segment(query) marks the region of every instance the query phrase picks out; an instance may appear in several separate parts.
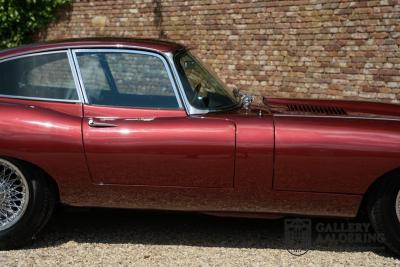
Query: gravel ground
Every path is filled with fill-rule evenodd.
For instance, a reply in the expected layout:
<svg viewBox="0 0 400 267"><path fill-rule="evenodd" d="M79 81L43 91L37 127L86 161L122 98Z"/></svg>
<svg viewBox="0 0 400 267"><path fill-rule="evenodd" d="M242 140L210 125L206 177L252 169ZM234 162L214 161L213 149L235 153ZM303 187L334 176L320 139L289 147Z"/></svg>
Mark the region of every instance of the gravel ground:
<svg viewBox="0 0 400 267"><path fill-rule="evenodd" d="M350 265L365 266L400 265L400 260L377 244L352 245L324 244L313 243L312 249L302 256L293 256L287 250L284 240L284 220L265 220L222 218L194 214L178 213L146 212L97 209L82 210L78 209L63 209L54 216L40 238L30 247L21 250L0 252L0 266L110 266L120 265L143 266L286 266L290 265L309 266L335 266ZM328 225L347 221L313 219L313 224L321 222Z"/></svg>

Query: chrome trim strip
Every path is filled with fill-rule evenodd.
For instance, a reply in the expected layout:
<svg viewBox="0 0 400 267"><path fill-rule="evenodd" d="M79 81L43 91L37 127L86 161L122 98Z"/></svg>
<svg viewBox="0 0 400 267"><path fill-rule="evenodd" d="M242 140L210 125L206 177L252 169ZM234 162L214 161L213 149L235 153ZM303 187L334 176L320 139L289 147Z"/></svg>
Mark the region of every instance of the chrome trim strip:
<svg viewBox="0 0 400 267"><path fill-rule="evenodd" d="M76 70L77 76L81 91L83 99L83 103L88 104L88 99L84 85L79 66L77 58L75 53L74 50L71 50L72 57L74 66Z"/></svg>
<svg viewBox="0 0 400 267"><path fill-rule="evenodd" d="M67 53L67 49L59 49L55 51L40 52L36 53L22 54L17 56L13 56L2 59L0 59L0 63L2 63L8 61L14 60L27 57L36 56L51 54L62 53Z"/></svg>
<svg viewBox="0 0 400 267"><path fill-rule="evenodd" d="M20 99L23 100L34 100L41 101L56 102L73 103L80 103L80 100L72 100L62 99L46 98L32 97L22 96L10 95L6 95L0 94L0 98Z"/></svg>
<svg viewBox="0 0 400 267"><path fill-rule="evenodd" d="M124 120L131 121L142 121L146 122L155 120L155 118L153 117L148 117L150 118L146 117L143 117L139 118L128 118Z"/></svg>
<svg viewBox="0 0 400 267"><path fill-rule="evenodd" d="M71 49L68 49L67 51L68 59L70 66L72 74L74 81L75 87L77 91L78 96L81 103L83 103L85 102L83 93L80 82L78 76L77 71L74 60L72 54Z"/></svg>
<svg viewBox="0 0 400 267"><path fill-rule="evenodd" d="M5 62L19 59L28 57L45 55L52 54L61 53L65 53L69 62L70 67L72 76L73 76L75 82L74 74L74 70L72 68L70 60L68 53L68 50L64 49L63 50L51 51L35 53L26 54L17 56L13 56L5 59L0 60L0 64ZM22 96L12 95L8 95L0 94L0 97L15 99L31 100L48 101L58 102L73 103L79 103L82 101L79 99L72 99L74 100L66 99L46 98L38 97ZM79 98L79 91L75 84L75 88L77 92Z"/></svg>
<svg viewBox="0 0 400 267"><path fill-rule="evenodd" d="M87 49L72 49L73 58L75 63L76 68L78 72L78 77L80 81L83 94L85 99L85 103L90 104L86 92L80 70L79 63L77 57L77 53L86 52L104 53L108 52L115 53L119 53L138 54L152 56L159 58L162 62L166 70L171 84L173 88L174 92L179 108L183 108L182 102L176 85L174 77L171 72L170 67L166 59L162 55L155 52L151 52L135 50L115 48L109 48L95 49L89 48Z"/></svg>
<svg viewBox="0 0 400 267"><path fill-rule="evenodd" d="M135 49L144 51L148 51L152 52L159 53L159 50L140 46L121 44L80 44L76 45L72 44L66 44L64 47L62 43L59 44L62 46L56 47L50 47L34 48L33 47L31 51L25 51L17 53L1 58L0 57L0 61L31 54L49 53L56 52L61 50L74 49L90 49L94 47L95 49L97 48L110 49Z"/></svg>
<svg viewBox="0 0 400 267"><path fill-rule="evenodd" d="M175 82L176 81L178 89L179 89L179 93L183 101L184 106L186 111L188 115L192 114L191 111L191 107L187 100L186 96L183 89L183 86L180 79L178 74L177 73L174 61L173 60L173 54L169 52L168 53L164 53L168 61L172 71L174 78Z"/></svg>

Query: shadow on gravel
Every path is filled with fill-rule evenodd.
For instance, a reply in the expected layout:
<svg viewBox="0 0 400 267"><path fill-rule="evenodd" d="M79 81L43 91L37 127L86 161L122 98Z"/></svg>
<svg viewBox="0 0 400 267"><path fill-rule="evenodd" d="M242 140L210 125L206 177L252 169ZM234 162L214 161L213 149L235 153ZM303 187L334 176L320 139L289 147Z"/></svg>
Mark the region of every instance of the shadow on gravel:
<svg viewBox="0 0 400 267"><path fill-rule="evenodd" d="M70 241L85 243L123 244L178 245L207 247L250 248L263 249L268 248L285 250L290 249L285 241L284 224L284 219L270 220L234 218L223 218L191 213L165 212L136 211L107 209L87 209L63 208L57 212L39 238L30 248L38 248L58 246ZM331 243L327 244L316 240L314 231L311 250L355 252L373 252L382 256L395 257L389 252L379 243ZM345 225L349 223L363 223L362 221L329 219L318 219L312 218L312 224L333 225ZM374 235L371 231L369 234Z"/></svg>

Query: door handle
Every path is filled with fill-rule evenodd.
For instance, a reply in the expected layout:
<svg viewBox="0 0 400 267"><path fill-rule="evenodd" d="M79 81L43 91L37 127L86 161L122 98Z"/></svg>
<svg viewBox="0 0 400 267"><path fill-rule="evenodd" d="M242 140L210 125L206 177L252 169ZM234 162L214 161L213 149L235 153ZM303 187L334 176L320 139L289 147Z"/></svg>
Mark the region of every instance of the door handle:
<svg viewBox="0 0 400 267"><path fill-rule="evenodd" d="M104 122L100 122L95 120L91 118L91 119L88 120L88 124L90 127L101 128L113 127L117 127L117 125L115 124L108 123Z"/></svg>

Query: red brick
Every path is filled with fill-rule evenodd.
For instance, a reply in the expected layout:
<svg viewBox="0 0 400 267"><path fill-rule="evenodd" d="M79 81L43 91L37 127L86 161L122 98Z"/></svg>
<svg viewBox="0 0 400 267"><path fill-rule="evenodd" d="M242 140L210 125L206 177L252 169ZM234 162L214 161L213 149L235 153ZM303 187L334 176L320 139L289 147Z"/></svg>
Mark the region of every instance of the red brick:
<svg viewBox="0 0 400 267"><path fill-rule="evenodd" d="M399 0L376 1L303 0L237 1L233 0L191 1L161 0L161 19L155 15L156 1L142 1L120 0L116 3L109 0L73 1L72 8L60 11L61 17L47 29L36 36L38 40L45 39L49 40L76 37L107 36L115 36L149 38L162 38L179 42L194 48L194 52L216 69L221 78L231 85L239 85L258 93L282 96L355 98L359 91L362 98L373 97L383 101L400 101L389 97L397 90L400 73L400 18L399 14L400 4ZM107 24L102 30L91 23L92 19L97 16L106 16Z"/></svg>

